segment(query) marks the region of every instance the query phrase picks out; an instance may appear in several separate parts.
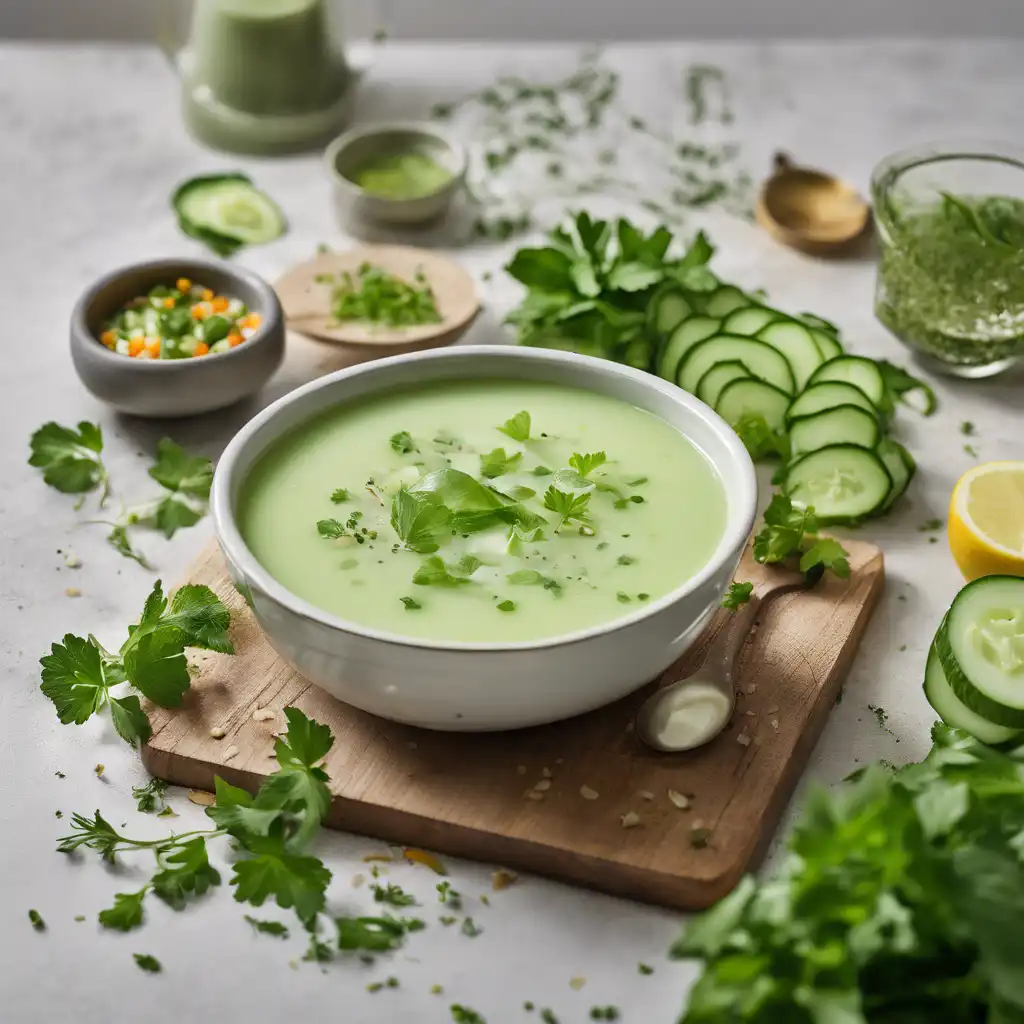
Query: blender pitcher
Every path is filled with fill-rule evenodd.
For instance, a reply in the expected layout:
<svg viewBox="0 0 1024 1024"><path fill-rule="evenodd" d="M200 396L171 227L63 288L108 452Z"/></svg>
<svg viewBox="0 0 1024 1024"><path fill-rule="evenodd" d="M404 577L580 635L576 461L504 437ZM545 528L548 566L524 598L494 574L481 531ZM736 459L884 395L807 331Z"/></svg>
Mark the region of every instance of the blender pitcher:
<svg viewBox="0 0 1024 1024"><path fill-rule="evenodd" d="M316 147L338 133L348 120L360 73L346 54L342 33L341 0L161 0L165 14L160 43L181 76L184 123L196 138L216 148L242 153L267 154L290 152Z"/></svg>

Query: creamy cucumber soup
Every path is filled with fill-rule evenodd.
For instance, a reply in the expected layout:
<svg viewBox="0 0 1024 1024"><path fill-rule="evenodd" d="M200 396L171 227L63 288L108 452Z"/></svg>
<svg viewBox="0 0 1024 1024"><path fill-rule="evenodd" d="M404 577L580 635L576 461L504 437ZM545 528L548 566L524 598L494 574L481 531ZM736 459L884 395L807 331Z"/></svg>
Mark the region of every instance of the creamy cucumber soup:
<svg viewBox="0 0 1024 1024"><path fill-rule="evenodd" d="M617 619L677 588L710 560L723 532L726 504L722 483L703 454L674 428L645 411L606 396L546 383L485 380L445 383L376 397L325 413L280 439L259 461L243 486L238 515L242 535L260 564L289 591L348 621L384 631L441 641L518 642L562 634Z"/></svg>

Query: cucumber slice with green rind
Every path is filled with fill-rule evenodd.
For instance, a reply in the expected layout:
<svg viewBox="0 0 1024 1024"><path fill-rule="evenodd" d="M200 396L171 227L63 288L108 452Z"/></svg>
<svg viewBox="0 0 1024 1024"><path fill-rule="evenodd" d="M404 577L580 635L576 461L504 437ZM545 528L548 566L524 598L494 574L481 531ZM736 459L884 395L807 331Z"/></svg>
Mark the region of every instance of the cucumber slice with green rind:
<svg viewBox="0 0 1024 1024"><path fill-rule="evenodd" d="M848 383L836 381L829 381L810 385L794 399L787 414L787 420L791 421L801 417L811 415L841 405L855 405L877 416L877 411L873 404L860 388Z"/></svg>
<svg viewBox="0 0 1024 1024"><path fill-rule="evenodd" d="M751 300L739 289L730 285L726 285L715 290L709 298L704 308L704 315L722 318L735 310L752 305Z"/></svg>
<svg viewBox="0 0 1024 1024"><path fill-rule="evenodd" d="M669 282L660 287L652 297L648 306L648 325L655 333L667 335L686 319L692 315L693 309L682 289L673 283Z"/></svg>
<svg viewBox="0 0 1024 1024"><path fill-rule="evenodd" d="M958 593L937 632L934 641L946 678L959 700L970 709L995 725L1024 729L1024 578L993 575L980 578L966 585Z"/></svg>
<svg viewBox="0 0 1024 1024"><path fill-rule="evenodd" d="M726 333L748 336L754 336L765 327L774 321L780 318L780 314L773 310L758 306L752 306L739 309L728 315L723 322L722 331Z"/></svg>
<svg viewBox="0 0 1024 1024"><path fill-rule="evenodd" d="M718 334L704 340L695 345L685 354L678 367L676 381L683 389L693 393L702 376L716 363L732 360L742 361L755 376L770 383L791 395L794 389L793 372L788 362L777 349L759 340L738 336Z"/></svg>
<svg viewBox="0 0 1024 1024"><path fill-rule="evenodd" d="M926 699L945 724L965 731L983 743L994 745L1006 743L1016 740L1021 736L1021 730L993 723L965 705L957 696L944 673L936 645L933 643L930 647L927 660L923 688Z"/></svg>
<svg viewBox="0 0 1024 1024"><path fill-rule="evenodd" d="M848 383L860 388L878 410L884 408L885 390L882 374L875 362L865 357L844 355L829 360L818 367L806 383L811 385L827 381L839 381Z"/></svg>
<svg viewBox="0 0 1024 1024"><path fill-rule="evenodd" d="M247 176L236 173L195 177L179 185L172 197L172 205L178 216L180 226L185 233L202 241L220 255L229 256L243 245L267 243L285 233L286 224L283 214L271 198L255 187Z"/></svg>
<svg viewBox="0 0 1024 1024"><path fill-rule="evenodd" d="M778 388L762 380L750 379L737 379L725 386L722 390L715 405L716 412L728 423L734 427L747 415L762 415L768 425L774 432L784 429L785 413L789 403L789 395Z"/></svg>
<svg viewBox="0 0 1024 1024"><path fill-rule="evenodd" d="M753 379L754 376L742 362L735 360L726 360L711 367L701 378L694 393L697 398L714 408L721 392L728 384L735 380L747 378Z"/></svg>
<svg viewBox="0 0 1024 1024"><path fill-rule="evenodd" d="M892 488L892 480L882 461L875 452L858 446L841 444L828 446L809 453L791 463L786 469L783 481L783 491L794 501L806 507L813 507L820 523L841 523L861 519L882 508Z"/></svg>
<svg viewBox="0 0 1024 1024"><path fill-rule="evenodd" d="M804 416L790 421L789 430L792 457L794 458L830 445L849 444L875 449L879 441L879 428L876 416L855 405L840 405L808 416Z"/></svg>
<svg viewBox="0 0 1024 1024"><path fill-rule="evenodd" d="M885 437L876 447L876 451L893 480L893 487L881 511L885 511L892 506L905 491L914 473L916 467L903 446Z"/></svg>
<svg viewBox="0 0 1024 1024"><path fill-rule="evenodd" d="M809 330L822 356L823 360L827 361L842 355L844 351L837 337L828 331L808 326Z"/></svg>
<svg viewBox="0 0 1024 1024"><path fill-rule="evenodd" d="M756 334L757 339L770 344L784 355L792 367L797 391L803 390L809 378L823 363L823 358L809 330L797 321L788 320L771 323Z"/></svg>
<svg viewBox="0 0 1024 1024"><path fill-rule="evenodd" d="M658 364L658 375L663 378L672 382L676 382L678 366L683 357L693 346L718 332L721 326L721 319L702 316L688 318L673 331L664 346Z"/></svg>

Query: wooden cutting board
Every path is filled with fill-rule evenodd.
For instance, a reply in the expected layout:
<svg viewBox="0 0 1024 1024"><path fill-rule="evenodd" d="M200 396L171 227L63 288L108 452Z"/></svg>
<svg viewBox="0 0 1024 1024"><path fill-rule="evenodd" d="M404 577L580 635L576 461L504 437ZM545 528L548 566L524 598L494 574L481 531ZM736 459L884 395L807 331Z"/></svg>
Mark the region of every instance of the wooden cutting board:
<svg viewBox="0 0 1024 1024"><path fill-rule="evenodd" d="M191 788L212 789L214 776L254 790L275 767L272 735L285 726L282 708L292 704L331 727L336 741L325 763L335 798L327 824L344 830L545 875L612 893L684 909L703 909L727 893L762 854L833 705L884 582L882 552L865 542L844 541L854 571L847 582L829 578L811 591L785 595L767 602L741 657L738 709L728 729L705 749L683 754L657 754L642 746L632 732L632 719L650 687L610 706L566 722L514 732L477 734L437 733L384 721L344 705L301 678L274 653L229 580L220 551L212 544L194 564L188 581L209 584L232 610L235 657L195 651L196 674L182 710L149 709L154 731L142 754L152 774ZM707 642L729 614L721 611L699 643L658 682L671 682L699 664ZM735 578L759 581L772 571L754 562L748 550ZM690 797L690 808L680 809L668 797L669 790ZM710 830L707 846L695 845L696 829ZM633 812L640 823L624 828L623 817Z"/></svg>

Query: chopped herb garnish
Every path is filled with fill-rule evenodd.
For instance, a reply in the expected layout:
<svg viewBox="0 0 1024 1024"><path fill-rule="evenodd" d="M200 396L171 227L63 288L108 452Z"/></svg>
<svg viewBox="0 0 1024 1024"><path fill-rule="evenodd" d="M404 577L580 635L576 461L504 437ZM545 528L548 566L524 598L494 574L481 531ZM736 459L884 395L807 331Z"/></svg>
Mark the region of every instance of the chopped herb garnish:
<svg viewBox="0 0 1024 1024"><path fill-rule="evenodd" d="M336 323L359 321L392 327L400 327L439 323L442 319L437 307L434 292L421 274L411 284L370 263L362 263L354 275L346 271L339 274L332 293L332 312Z"/></svg>
<svg viewBox="0 0 1024 1024"><path fill-rule="evenodd" d="M339 488L332 492L330 499L332 503L339 504L349 501L351 497L350 492L344 488Z"/></svg>
<svg viewBox="0 0 1024 1024"><path fill-rule="evenodd" d="M426 554L436 551L441 543L451 532L452 515L449 509L438 502L432 493L413 493L402 487L392 499L391 525L406 547L411 550Z"/></svg>
<svg viewBox="0 0 1024 1024"><path fill-rule="evenodd" d="M477 927L471 917L466 917L463 922L460 930L463 935L472 938L478 937L484 929Z"/></svg>
<svg viewBox="0 0 1024 1024"><path fill-rule="evenodd" d="M488 479L493 479L515 470L522 458L522 453L507 454L503 448L496 448L490 452L480 456L481 464L481 475Z"/></svg>
<svg viewBox="0 0 1024 1024"><path fill-rule="evenodd" d="M511 612L516 609L516 605L514 601L510 600L503 600L496 606L500 612Z"/></svg>
<svg viewBox="0 0 1024 1024"><path fill-rule="evenodd" d="M461 894L453 889L450 882L446 880L436 884L436 890L438 894L439 902L450 907L457 909L461 906Z"/></svg>
<svg viewBox="0 0 1024 1024"><path fill-rule="evenodd" d="M638 973L645 976L648 976L654 973L654 968L646 963L640 962L637 964Z"/></svg>
<svg viewBox="0 0 1024 1024"><path fill-rule="evenodd" d="M135 953L133 957L139 968L148 973L160 973L162 970L162 964L152 955Z"/></svg>
<svg viewBox="0 0 1024 1024"><path fill-rule="evenodd" d="M636 559L627 555L620 555L615 562L619 566L627 566L635 564Z"/></svg>
<svg viewBox="0 0 1024 1024"><path fill-rule="evenodd" d="M974 436L976 433L975 425L970 421L963 421L960 425L960 432L966 436Z"/></svg>
<svg viewBox="0 0 1024 1024"><path fill-rule="evenodd" d="M451 1018L454 1024L487 1024L485 1018L473 1009L460 1004L452 1004L450 1008Z"/></svg>
<svg viewBox="0 0 1024 1024"><path fill-rule="evenodd" d="M416 905L416 898L407 893L397 884L390 883L385 886L376 883L370 887L375 901L398 907Z"/></svg>
<svg viewBox="0 0 1024 1024"><path fill-rule="evenodd" d="M552 1010L548 1008L543 1008L540 1012L540 1018L543 1024L559 1024L558 1018L557 1018Z"/></svg>
<svg viewBox="0 0 1024 1024"><path fill-rule="evenodd" d="M552 485L548 487L544 497L544 507L549 510L555 512L560 518L554 532L558 533L562 526L571 521L585 523L589 522L588 508L591 496L589 493L577 494L560 490Z"/></svg>
<svg viewBox="0 0 1024 1024"><path fill-rule="evenodd" d="M372 952L386 952L394 949L401 945L405 934L405 929L401 922L389 916L378 917L336 918L339 939L339 949L346 951L366 950Z"/></svg>
<svg viewBox="0 0 1024 1024"><path fill-rule="evenodd" d="M585 478L594 470L600 467L608 460L605 452L601 451L602 452L582 454L578 453L573 453L568 460L570 467L578 473L580 477Z"/></svg>
<svg viewBox="0 0 1024 1024"><path fill-rule="evenodd" d="M400 454L406 454L419 451L410 434L406 431L400 431L391 436L389 443L392 450Z"/></svg>
<svg viewBox="0 0 1024 1024"><path fill-rule="evenodd" d="M540 465L531 470L532 475L540 477L550 476L554 473L550 468Z"/></svg>
<svg viewBox="0 0 1024 1024"><path fill-rule="evenodd" d="M413 598L409 597L401 597L400 600L406 610L418 610L422 609L422 604L421 604Z"/></svg>
<svg viewBox="0 0 1024 1024"><path fill-rule="evenodd" d="M433 555L425 559L415 573L412 579L413 584L426 586L430 585L450 587L470 583L472 575L481 564L480 560L469 554L462 556L457 563L447 565L439 556Z"/></svg>
<svg viewBox="0 0 1024 1024"><path fill-rule="evenodd" d="M978 452L975 446L971 444L963 444L963 451L970 456L975 458L978 456Z"/></svg>
<svg viewBox="0 0 1024 1024"><path fill-rule="evenodd" d="M598 1021L618 1021L620 1018L620 1011L614 1006L609 1005L604 1007L596 1006L591 1008L589 1016L591 1020Z"/></svg>
<svg viewBox="0 0 1024 1024"><path fill-rule="evenodd" d="M620 591L616 594L617 600L621 603L630 603L632 599L627 593Z"/></svg>
<svg viewBox="0 0 1024 1024"><path fill-rule="evenodd" d="M244 915L244 919L252 926L257 933L270 935L275 937L286 938L289 936L289 929L282 923L278 921L266 920L261 920L248 915Z"/></svg>
<svg viewBox="0 0 1024 1024"><path fill-rule="evenodd" d="M28 909L28 917L34 930L41 932L46 930L46 926L45 922L37 910L33 909Z"/></svg>
<svg viewBox="0 0 1024 1024"><path fill-rule="evenodd" d="M728 591L721 601L721 607L734 611L750 600L752 594L753 586L752 582L734 582L730 586Z"/></svg>
<svg viewBox="0 0 1024 1024"><path fill-rule="evenodd" d="M438 920L443 926L448 927L454 924L458 920L457 917L448 915L441 915Z"/></svg>
<svg viewBox="0 0 1024 1024"><path fill-rule="evenodd" d="M764 527L754 536L753 553L756 561L769 564L782 561L794 554L800 554L800 569L810 579L820 578L826 569L831 569L835 575L844 578L849 576L848 554L837 541L831 538L817 538L818 523L813 508L796 507L786 495L775 494L764 514Z"/></svg>
<svg viewBox="0 0 1024 1024"><path fill-rule="evenodd" d="M931 532L941 530L944 525L944 521L939 518L933 518L928 520L927 520L918 527L919 532Z"/></svg>
<svg viewBox="0 0 1024 1024"><path fill-rule="evenodd" d="M531 423L530 413L524 410L517 413L497 429L515 441L525 443L530 439Z"/></svg>
<svg viewBox="0 0 1024 1024"><path fill-rule="evenodd" d="M164 795L168 786L168 782L154 777L144 786L132 788L132 796L136 799L138 811L145 813L151 813L163 811L167 806Z"/></svg>
<svg viewBox="0 0 1024 1024"><path fill-rule="evenodd" d="M633 480L627 481L626 486L633 488L638 487L648 483L648 479L645 475L644 477L640 477Z"/></svg>

